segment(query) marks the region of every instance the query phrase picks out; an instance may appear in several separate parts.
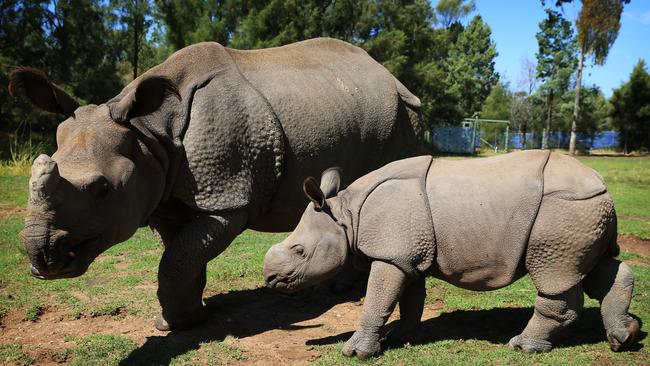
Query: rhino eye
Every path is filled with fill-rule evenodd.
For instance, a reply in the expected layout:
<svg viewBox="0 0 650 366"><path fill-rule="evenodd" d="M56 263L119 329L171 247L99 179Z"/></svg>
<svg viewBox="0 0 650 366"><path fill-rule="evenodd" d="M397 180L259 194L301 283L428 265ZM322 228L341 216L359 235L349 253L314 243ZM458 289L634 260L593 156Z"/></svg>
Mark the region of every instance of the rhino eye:
<svg viewBox="0 0 650 366"><path fill-rule="evenodd" d="M103 198L107 196L110 190L110 185L106 178L101 176L89 184L88 189L94 197L99 198Z"/></svg>
<svg viewBox="0 0 650 366"><path fill-rule="evenodd" d="M291 248L292 251L296 254L302 257L304 257L304 246L303 246L300 244L294 244Z"/></svg>

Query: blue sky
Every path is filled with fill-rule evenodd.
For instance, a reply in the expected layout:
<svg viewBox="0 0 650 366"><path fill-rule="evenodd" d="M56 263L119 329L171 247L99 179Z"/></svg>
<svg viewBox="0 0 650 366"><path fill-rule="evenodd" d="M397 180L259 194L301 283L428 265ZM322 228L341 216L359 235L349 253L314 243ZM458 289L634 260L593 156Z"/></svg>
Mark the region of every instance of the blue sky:
<svg viewBox="0 0 650 366"><path fill-rule="evenodd" d="M521 75L522 59L526 57L534 62L537 49L535 34L539 30L538 24L545 16L540 0L476 0L476 6L478 11L491 28L493 37L499 54L496 60L496 70L509 81L512 87L516 88ZM594 66L592 61L587 63L583 76L583 85L599 85L606 96L611 96L613 89L618 87L628 79L633 67L641 57L650 64L650 0L633 0L624 7L620 32L603 66ZM564 16L573 22L580 11L580 0L574 0L574 4L564 5ZM547 5L551 5L555 0L547 0ZM434 6L437 1L432 0Z"/></svg>

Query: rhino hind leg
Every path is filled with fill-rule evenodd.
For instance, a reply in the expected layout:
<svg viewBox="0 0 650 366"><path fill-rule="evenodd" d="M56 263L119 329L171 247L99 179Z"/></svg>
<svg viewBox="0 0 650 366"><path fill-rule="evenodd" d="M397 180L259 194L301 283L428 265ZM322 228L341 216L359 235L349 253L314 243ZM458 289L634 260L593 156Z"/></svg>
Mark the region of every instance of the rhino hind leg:
<svg viewBox="0 0 650 366"><path fill-rule="evenodd" d="M426 295L425 276L421 276L406 287L399 300L400 320L397 326L386 335L390 343L397 344L402 344L415 340L418 330L423 312Z"/></svg>
<svg viewBox="0 0 650 366"><path fill-rule="evenodd" d="M519 350L528 353L546 352L552 349L552 340L564 329L573 323L578 317L582 310L584 301L583 294L582 285L578 284L567 291L556 295L547 295L538 293L535 305L534 313L523 332L510 340L509 345L510 349Z"/></svg>
<svg viewBox="0 0 650 366"><path fill-rule="evenodd" d="M627 349L634 343L640 327L638 321L630 316L628 312L634 285L634 277L628 265L613 258L604 257L588 275L583 282L586 294L590 297L598 300L601 305L601 313L607 337L612 351L621 351Z"/></svg>

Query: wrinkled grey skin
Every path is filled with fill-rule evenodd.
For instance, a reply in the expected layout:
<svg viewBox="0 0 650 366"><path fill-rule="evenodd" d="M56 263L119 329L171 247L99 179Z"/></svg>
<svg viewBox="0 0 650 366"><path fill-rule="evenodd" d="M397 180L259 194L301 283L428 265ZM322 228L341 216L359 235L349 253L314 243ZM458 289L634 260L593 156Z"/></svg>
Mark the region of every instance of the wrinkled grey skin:
<svg viewBox="0 0 650 366"><path fill-rule="evenodd" d="M303 184L303 190L311 201L296 228L286 240L271 247L265 257L264 274L268 286L283 292L292 292L321 282L342 270L346 261L353 259L371 266L360 326L343 348L344 355L365 358L380 353L380 331L399 301L401 321L387 336L398 341L405 341L415 338L424 306L426 276L434 276L466 289L485 291L507 286L529 272L538 291L534 314L523 332L510 340L509 348L526 352L543 352L551 349L553 338L576 320L583 306L583 292L601 302L601 313L612 351L620 351L634 343L640 324L628 314L634 281L630 267L614 258L619 251L616 241L616 217L612 201L600 176L574 159L545 151L531 151L468 161L433 160L425 156L394 162L359 179L341 192L332 170L326 172L320 186L310 176Z"/></svg>
<svg viewBox="0 0 650 366"><path fill-rule="evenodd" d="M13 96L20 89L39 108L66 116L57 131L57 150L51 158L42 154L33 164L28 212L21 238L31 261L31 274L42 279L68 278L83 274L95 258L107 248L131 237L138 227L149 225L160 235L165 246L158 273L158 297L163 311L155 326L162 330L187 328L201 319L207 262L222 252L239 233L248 228L264 231L291 231L307 202L298 189L303 176L316 174L329 166L339 165L346 170L348 182L390 161L418 153L420 144L419 100L378 63L357 47L333 39L315 39L277 48L251 51L232 50L215 43L203 43L185 48L131 82L121 93L105 104L82 106L51 82L38 70L22 68L11 73L9 89Z"/></svg>

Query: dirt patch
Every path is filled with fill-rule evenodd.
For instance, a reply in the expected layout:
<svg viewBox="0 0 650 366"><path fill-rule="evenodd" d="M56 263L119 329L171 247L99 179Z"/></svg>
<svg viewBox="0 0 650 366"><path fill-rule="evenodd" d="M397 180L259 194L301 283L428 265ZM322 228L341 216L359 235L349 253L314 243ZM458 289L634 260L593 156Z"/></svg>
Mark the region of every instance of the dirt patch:
<svg viewBox="0 0 650 366"><path fill-rule="evenodd" d="M12 207L8 206L0 205L0 220L2 220L6 219L10 217L17 216L23 217L26 215L26 211L28 211L23 207Z"/></svg>
<svg viewBox="0 0 650 366"><path fill-rule="evenodd" d="M636 253L645 257L650 257L650 240L644 240L637 237L633 235L627 234L620 234L617 241L623 251Z"/></svg>
<svg viewBox="0 0 650 366"><path fill-rule="evenodd" d="M37 322L24 321L24 311L13 310L7 313L0 326L0 344L15 343L22 344L27 352L36 359L39 365L54 365L69 362L65 350L75 347L69 336L85 336L104 333L117 333L131 338L139 347L124 363L133 365L151 362L166 364L176 356L201 347L201 343L222 340L229 336L228 344L243 350L246 359L236 363L244 365L260 365L279 364L306 365L321 357L313 345L331 343L349 338L358 324L363 306L363 301L358 293L352 297L317 293L295 296L280 295L264 289L238 291L218 295L206 300L210 314L203 325L191 331L171 333L157 331L153 326L153 320L128 315L119 317L103 316L72 319L67 308L48 308ZM436 302L425 306L423 321L437 317L442 304ZM399 309L390 317L390 323L399 318Z"/></svg>

